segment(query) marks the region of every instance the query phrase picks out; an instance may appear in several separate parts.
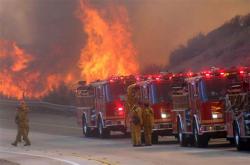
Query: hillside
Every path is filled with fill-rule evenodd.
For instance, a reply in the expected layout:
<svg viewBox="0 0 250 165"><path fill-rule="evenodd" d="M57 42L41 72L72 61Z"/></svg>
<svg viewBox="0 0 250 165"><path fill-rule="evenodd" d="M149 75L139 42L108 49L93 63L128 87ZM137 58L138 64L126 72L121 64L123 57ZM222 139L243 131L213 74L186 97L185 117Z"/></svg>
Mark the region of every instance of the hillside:
<svg viewBox="0 0 250 165"><path fill-rule="evenodd" d="M180 71L192 69L193 70L204 69L212 66L225 67L235 66L244 65L242 66L250 65L250 14L249 14L245 16L237 16L232 19L224 24L220 27L212 31L206 35L200 34L189 40L185 46L181 46L172 52L170 56L170 61L168 66L169 70Z"/></svg>

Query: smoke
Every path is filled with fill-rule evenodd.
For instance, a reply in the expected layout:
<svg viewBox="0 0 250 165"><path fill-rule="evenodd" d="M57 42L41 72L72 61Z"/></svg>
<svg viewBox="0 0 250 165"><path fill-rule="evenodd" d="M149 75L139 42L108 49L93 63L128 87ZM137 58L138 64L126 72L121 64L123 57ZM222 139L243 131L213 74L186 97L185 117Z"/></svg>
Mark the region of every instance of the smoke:
<svg viewBox="0 0 250 165"><path fill-rule="evenodd" d="M63 76L70 72L75 74L76 80L80 75L79 70L77 66L82 46L86 41L86 35L82 30L82 26L80 21L76 16L75 12L79 4L79 0L0 0L0 39L2 39L14 41L28 53L35 57L32 63L28 66L30 70L35 70L40 72L42 78L50 74L59 74ZM138 53L139 61L141 67L153 64L164 65L168 64L168 58L171 51L175 49L178 45L183 44L190 38L201 32L206 33L219 26L234 16L245 14L250 11L250 1L246 0L211 0L207 1L191 0L131 0L123 1L109 0L105 1L95 0L91 0L90 3L98 8L106 9L111 5L123 5L127 8L132 31L133 42Z"/></svg>
<svg viewBox="0 0 250 165"><path fill-rule="evenodd" d="M170 53L181 44L185 44L187 40L195 36L201 32L205 34L223 24L224 22L229 20L236 15L244 15L250 12L250 0L173 0L129 0L127 4L129 11L132 24L134 42L137 49L141 66L144 66L152 64L165 65L167 64Z"/></svg>
<svg viewBox="0 0 250 165"><path fill-rule="evenodd" d="M74 13L77 5L77 1L58 0L46 0L42 1L38 0L10 0L0 0L0 36L1 46L6 45L12 49L3 48L0 52L1 56L0 69L0 76L5 77L0 85L1 93L11 97L20 98L23 91L27 97L39 98L45 95L50 91L57 87L62 83L73 83L79 79L77 65L80 52L81 44L85 39L79 36L84 36L81 31L81 26L79 21L76 17ZM26 63L25 68L17 71L13 70L5 71L8 66L4 65L4 61L8 60L10 55L13 64L19 64L19 59L14 57L19 57L19 53L12 50L16 47L32 57L32 61ZM13 67L11 64L9 67Z"/></svg>

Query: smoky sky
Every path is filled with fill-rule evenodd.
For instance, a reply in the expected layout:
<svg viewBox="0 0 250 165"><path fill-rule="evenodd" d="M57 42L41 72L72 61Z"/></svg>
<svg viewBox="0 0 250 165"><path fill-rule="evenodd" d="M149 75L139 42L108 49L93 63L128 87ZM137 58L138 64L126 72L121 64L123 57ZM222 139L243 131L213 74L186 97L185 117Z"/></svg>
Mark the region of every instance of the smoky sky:
<svg viewBox="0 0 250 165"><path fill-rule="evenodd" d="M89 0L90 3L100 9L104 9L111 5L123 5L127 8L130 21L130 25L132 34L132 40L138 53L138 60L141 67L151 64L167 65L169 54L179 45L184 44L187 40L200 32L206 33L219 26L236 15L243 15L250 12L250 0L153 0L96 0ZM38 68L43 72L53 71L56 72L63 72L69 70L77 71L78 60L80 55L80 51L86 40L86 36L83 31L81 23L76 16L76 10L78 6L78 0L0 0L0 39L14 40L31 54L36 56L36 60L32 64L31 68Z"/></svg>

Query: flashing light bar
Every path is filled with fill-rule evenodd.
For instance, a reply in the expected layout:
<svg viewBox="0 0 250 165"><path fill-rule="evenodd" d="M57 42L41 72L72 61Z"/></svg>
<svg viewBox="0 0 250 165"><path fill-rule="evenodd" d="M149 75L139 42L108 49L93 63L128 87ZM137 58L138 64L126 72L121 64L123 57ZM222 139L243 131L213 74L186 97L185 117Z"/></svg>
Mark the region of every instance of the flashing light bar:
<svg viewBox="0 0 250 165"><path fill-rule="evenodd" d="M156 80L159 81L160 79L160 77L156 77Z"/></svg>
<svg viewBox="0 0 250 165"><path fill-rule="evenodd" d="M205 75L206 77L210 77L211 76L210 73L206 73Z"/></svg>

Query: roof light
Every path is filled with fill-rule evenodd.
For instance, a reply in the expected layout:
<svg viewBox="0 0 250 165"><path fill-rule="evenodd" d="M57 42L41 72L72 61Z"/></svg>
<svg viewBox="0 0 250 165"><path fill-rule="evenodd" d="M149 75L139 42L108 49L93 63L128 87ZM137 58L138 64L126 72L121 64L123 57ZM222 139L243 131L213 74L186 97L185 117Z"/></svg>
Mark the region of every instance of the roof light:
<svg viewBox="0 0 250 165"><path fill-rule="evenodd" d="M223 76L226 74L224 72L220 72L220 75Z"/></svg>
<svg viewBox="0 0 250 165"><path fill-rule="evenodd" d="M241 69L240 74L244 74L244 71L242 70Z"/></svg>
<svg viewBox="0 0 250 165"><path fill-rule="evenodd" d="M192 76L193 74L194 73L190 72L186 74L189 76Z"/></svg>

